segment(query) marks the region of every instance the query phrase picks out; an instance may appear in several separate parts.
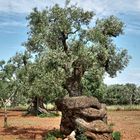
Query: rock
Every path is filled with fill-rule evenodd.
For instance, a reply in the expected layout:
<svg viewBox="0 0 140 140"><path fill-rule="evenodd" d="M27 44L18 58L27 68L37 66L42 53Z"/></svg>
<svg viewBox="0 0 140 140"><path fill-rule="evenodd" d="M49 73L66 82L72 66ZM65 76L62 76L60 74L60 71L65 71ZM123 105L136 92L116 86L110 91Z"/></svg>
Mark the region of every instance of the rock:
<svg viewBox="0 0 140 140"><path fill-rule="evenodd" d="M83 128L88 131L99 133L111 133L112 131L112 130L107 124L100 120L96 120L91 122L87 122L84 120L80 118L78 118L75 120L77 125L82 127Z"/></svg>
<svg viewBox="0 0 140 140"><path fill-rule="evenodd" d="M76 97L67 97L63 99L57 100L56 103L58 110L62 111L65 110L70 109L68 110L73 109L80 109L84 108L93 107L99 109L101 108L101 104L99 102L97 98L84 96L80 96Z"/></svg>
<svg viewBox="0 0 140 140"><path fill-rule="evenodd" d="M70 137L71 137L75 138L76 134L75 131L72 131L70 135Z"/></svg>
<svg viewBox="0 0 140 140"><path fill-rule="evenodd" d="M75 131L72 131L70 135L66 136L68 137L63 140L76 140L75 135L76 137L76 135Z"/></svg>

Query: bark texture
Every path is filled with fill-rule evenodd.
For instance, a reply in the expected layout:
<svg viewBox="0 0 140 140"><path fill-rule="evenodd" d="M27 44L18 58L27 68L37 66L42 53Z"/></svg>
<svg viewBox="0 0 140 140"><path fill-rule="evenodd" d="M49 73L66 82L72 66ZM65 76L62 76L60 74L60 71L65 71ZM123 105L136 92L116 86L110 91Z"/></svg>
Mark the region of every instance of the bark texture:
<svg viewBox="0 0 140 140"><path fill-rule="evenodd" d="M62 116L60 128L61 132L66 135L70 135L74 130L76 132L79 128L79 127L85 130L84 134L88 137L93 140L112 140L112 135L111 137L112 130L107 124L107 115L106 108L105 104L101 104L98 100L97 98L84 96L80 96L76 97L67 97L56 102L57 108L62 112Z"/></svg>

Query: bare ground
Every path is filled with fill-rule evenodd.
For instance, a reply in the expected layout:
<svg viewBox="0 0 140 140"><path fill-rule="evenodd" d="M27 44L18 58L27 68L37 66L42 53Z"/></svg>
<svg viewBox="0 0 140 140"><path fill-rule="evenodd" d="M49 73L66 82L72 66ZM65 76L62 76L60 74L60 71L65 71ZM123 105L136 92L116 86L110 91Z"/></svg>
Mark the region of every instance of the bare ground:
<svg viewBox="0 0 140 140"><path fill-rule="evenodd" d="M115 124L114 125L113 127L115 131L120 131L122 135L122 140L140 140L140 111L110 111L112 112L108 112L108 117L109 123Z"/></svg>
<svg viewBox="0 0 140 140"><path fill-rule="evenodd" d="M46 133L50 130L57 129L59 129L60 121L61 118L60 117L50 118L42 118L30 116L23 116L22 113L24 112L13 111L9 111L8 114L8 128L4 129L3 126L3 113L4 112L0 111L0 140L42 140L42 139ZM108 116L109 124L112 124L115 131L120 131L122 135L122 140L140 140L140 111L110 111L112 112L108 112Z"/></svg>

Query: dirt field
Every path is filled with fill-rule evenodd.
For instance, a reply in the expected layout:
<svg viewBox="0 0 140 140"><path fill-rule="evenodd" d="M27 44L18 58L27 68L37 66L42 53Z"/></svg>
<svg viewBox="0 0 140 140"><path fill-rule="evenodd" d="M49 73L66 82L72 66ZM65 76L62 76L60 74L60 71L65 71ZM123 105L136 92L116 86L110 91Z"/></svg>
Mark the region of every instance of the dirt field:
<svg viewBox="0 0 140 140"><path fill-rule="evenodd" d="M12 112L8 112L8 121L9 127L6 129L3 128L3 113L4 112L0 111L0 140L42 140L42 138L47 132L48 131L54 129L59 129L60 119L60 117L54 118L43 118L28 116L29 117L22 116L22 113L24 112L18 112L14 111ZM114 130L119 131L120 131L123 136L122 137L123 140L140 140L140 111L111 111L113 112L109 112L108 115L109 124L113 124L113 126Z"/></svg>
<svg viewBox="0 0 140 140"><path fill-rule="evenodd" d="M109 123L110 123L114 124L113 128L115 129L113 130L120 131L122 135L122 140L140 140L140 111L111 111L113 112L108 112L108 117Z"/></svg>

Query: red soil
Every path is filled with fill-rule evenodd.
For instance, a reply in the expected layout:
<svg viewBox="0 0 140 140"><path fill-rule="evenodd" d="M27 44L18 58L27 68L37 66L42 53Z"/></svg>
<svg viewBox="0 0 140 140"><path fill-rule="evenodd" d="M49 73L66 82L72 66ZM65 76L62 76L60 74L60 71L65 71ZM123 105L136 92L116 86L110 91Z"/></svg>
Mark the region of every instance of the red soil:
<svg viewBox="0 0 140 140"><path fill-rule="evenodd" d="M60 121L61 118L60 117L50 118L42 118L30 116L23 116L22 113L24 112L13 111L9 111L8 114L8 128L4 129L3 126L3 113L4 112L0 111L0 140L16 140L14 139L21 140L41 140L48 131L54 129L59 129ZM125 140L140 140L140 111L111 111L113 112L109 112L108 115L109 124L113 124L114 125L113 127L115 131L120 131L122 135L122 139Z"/></svg>

